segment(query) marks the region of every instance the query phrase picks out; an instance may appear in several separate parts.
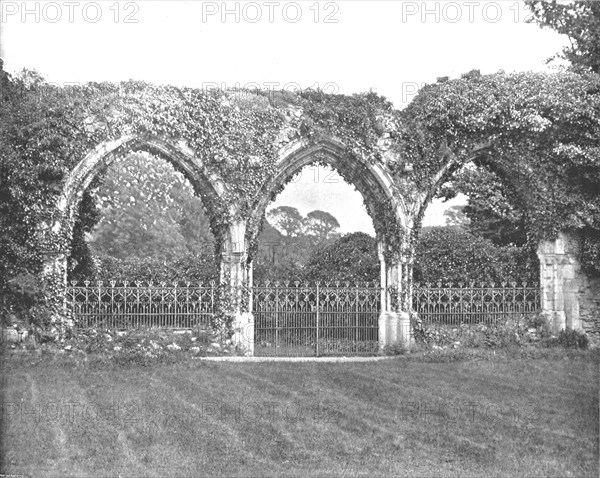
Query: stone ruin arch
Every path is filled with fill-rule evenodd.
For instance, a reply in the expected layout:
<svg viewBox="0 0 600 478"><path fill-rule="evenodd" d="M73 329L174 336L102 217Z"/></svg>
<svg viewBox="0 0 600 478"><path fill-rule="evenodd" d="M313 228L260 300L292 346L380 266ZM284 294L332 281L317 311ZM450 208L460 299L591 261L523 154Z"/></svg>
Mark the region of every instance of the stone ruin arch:
<svg viewBox="0 0 600 478"><path fill-rule="evenodd" d="M280 149L276 166L276 173L261 188L249 217L233 220L237 206L231 204L226 217L217 206L227 185L219 178L209 172L186 144L164 137L129 135L115 140L104 141L88 153L68 174L58 200L52 228L53 236L63 238L46 256L44 274L65 288L67 284L67 261L70 254L70 243L82 196L94 179L116 160L134 151L146 151L170 162L189 179L195 190L200 193L212 223L220 225L216 235L221 281L230 285L247 287L252 285L252 265L253 253L249 246L257 237L266 208L278 190L297 172L305 166L318 161L326 163L334 167L361 192L377 232L382 287L380 337L386 343L411 340L408 312L398 312L398 306L393 304L389 292L391 286L401 290L409 286L408 270L402 262L403 256L390 261L384 252L387 247L385 233L391 230L405 231L408 220L394 187L393 178L380 166L351 158L343 142L333 137L315 143L304 139L289 143ZM252 350L252 313L239 309L234 322L237 340ZM391 211L387 216L377 215L384 206Z"/></svg>
<svg viewBox="0 0 600 478"><path fill-rule="evenodd" d="M45 269L46 275L51 275L66 287L67 281L67 261L70 254L73 229L83 195L94 179L103 173L115 161L135 151L144 151L160 157L169 162L189 180L195 191L200 197L211 221L221 225L223 219L219 215L215 207L224 190L224 186L219 179L207 173L203 165L195 156L190 148L184 142L176 142L166 138L147 136L128 135L115 140L102 142L85 156L71 171L66 179L57 203L56 214L52 226L52 234L61 239L49 253ZM224 241L224 237L215 235L215 239L219 245Z"/></svg>
<svg viewBox="0 0 600 478"><path fill-rule="evenodd" d="M66 265L73 228L83 194L95 177L114 160L132 151L147 151L167 160L185 175L203 201L217 245L222 284L247 287L252 285L252 263L256 239L268 204L293 175L307 165L318 162L330 165L361 193L376 230L381 271L380 280L383 291L381 299L380 338L383 345L410 341L410 324L413 250L425 209L436 190L467 157L458 160L443 138L424 136L442 144L438 150L433 147L418 153L411 152L412 130L403 130L403 117L370 99L352 100L340 106L333 99L331 104L321 98L297 97L288 102L285 96L275 98L249 93L238 97L223 93L205 98L197 91L182 91L127 83L117 89L110 85L90 94L98 104L91 102L91 112L78 110L76 118L91 122L94 127L77 129L76 148L57 152L55 168L72 164L68 151L80 150L101 137L105 140L90 151L60 180L61 192L56 201L46 205L37 228L38 242L42 251L47 297L61 297L61 290L66 284ZM571 241L559 238L558 242L541 244L539 251L542 268L543 306L558 329L582 323L576 319L579 289L565 285L578 268L564 269L564 265L572 264ZM256 174L257 181L248 188L248 196L240 199L235 176L237 169ZM237 307L235 325L239 331L253 319L247 308ZM155 108L140 93L143 89L155 101L164 101L165 108ZM424 169L416 165L414 177L411 161L426 161ZM391 287L398 291L397 298L388 293ZM564 291L568 289L573 297L565 300ZM440 169L429 172L428 164ZM203 138L210 138L209 145L205 147ZM113 105L107 111L103 102ZM478 155L477 145L471 155Z"/></svg>
<svg viewBox="0 0 600 478"><path fill-rule="evenodd" d="M589 276L583 272L578 257L580 247L578 233L569 231L561 231L555 239L539 241L537 252L540 266L541 312L554 332L566 329L585 330L593 344L597 344L600 339L600 324L597 317L600 312L600 278ZM495 161L486 154L493 143L488 142L475 147L468 156L468 160L459 162L448 150L445 162L433 179L431 188L423 193L415 203L415 232L419 232L426 209L438 190L456 174L464 165L481 160L481 166L488 168L497 174L504 186L510 188L520 201L526 201L521 189L531 185L535 176L533 171L516 171L518 177L514 177L515 173L500 161Z"/></svg>
<svg viewBox="0 0 600 478"><path fill-rule="evenodd" d="M248 262L247 281L252 282L252 261L254 252L248 246L255 243L268 205L291 178L306 166L317 162L324 163L336 169L348 183L353 185L362 195L369 214L373 222L377 237L380 266L380 285L382 289L381 299L380 338L382 342L394 343L400 341L407 342L411 341L410 326L410 318L407 312L399 313L390 291L394 287L399 293L410 287L410 280L407 276L410 269L406 266L407 258L403 254L390 259L393 255L385 253L389 246L385 241L391 231L397 231L399 243L405 242L409 236L407 225L409 221L404 206L403 198L398 196L393 179L389 173L378 164L374 164L349 156L347 146L338 138L328 137L315 142L302 139L290 143L279 150L275 173L261 189L247 223L243 225L245 229L245 244L248 248L239 259ZM407 311L409 292L403 295L405 302L399 306ZM387 214L381 214L383 209L387 209Z"/></svg>
<svg viewBox="0 0 600 478"><path fill-rule="evenodd" d="M116 160L134 151L145 151L167 160L186 176L202 199L212 224L217 224L216 240L222 281L234 286L252 286L253 250L267 206L291 178L305 166L318 162L332 166L361 193L376 231L381 270L380 283L382 289L379 334L381 344L403 343L408 344L412 341L410 320L412 277L412 244L428 203L442 184L451 178L460 165L451 157L438 172L430 190L421 192L411 201L397 193L396 180L380 164L372 164L349 155L346 145L339 138L331 137L315 141L300 139L289 143L280 148L275 166L277 171L262 186L253 203L252 209L247 218L232 220L237 205L231 205L227 216L217 207L227 186L220 178L210 173L185 143L164 137L129 135L115 140L104 141L88 153L68 174L57 204L57 213L50 227L53 235L62 239L47 255L43 272L67 286L67 260L70 254L70 243L79 205L83 195L94 179ZM600 290L600 285L594 281L577 280L576 240L562 233L557 240L543 242L538 250L541 266L542 308L555 328L595 326L590 316L594 313L594 304L589 305L589 294L581 294L584 289ZM252 351L253 322L251 301L249 310L238 310L233 325L235 340ZM390 230L398 231L397 254L387 254ZM398 290L398 302L394 303L389 288ZM388 215L379 214L382 208L388 208Z"/></svg>

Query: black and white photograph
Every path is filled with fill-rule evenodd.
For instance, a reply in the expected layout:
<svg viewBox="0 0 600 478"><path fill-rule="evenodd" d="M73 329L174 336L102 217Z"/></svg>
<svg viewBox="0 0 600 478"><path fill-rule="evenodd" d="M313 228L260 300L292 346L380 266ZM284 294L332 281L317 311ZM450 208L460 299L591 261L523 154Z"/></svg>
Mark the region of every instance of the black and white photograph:
<svg viewBox="0 0 600 478"><path fill-rule="evenodd" d="M0 477L457 477L599 477L600 467L600 1L562 0L278 0L274 1L224 0L0 0Z"/></svg>

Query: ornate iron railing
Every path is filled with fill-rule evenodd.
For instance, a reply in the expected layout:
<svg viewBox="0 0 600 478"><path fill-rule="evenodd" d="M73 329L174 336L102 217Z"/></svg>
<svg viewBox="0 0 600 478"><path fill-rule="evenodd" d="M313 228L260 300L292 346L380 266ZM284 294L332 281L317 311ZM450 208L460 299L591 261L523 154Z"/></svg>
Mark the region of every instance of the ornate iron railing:
<svg viewBox="0 0 600 478"><path fill-rule="evenodd" d="M525 282L518 283L514 282L509 283L503 282L499 287L494 284L480 284L470 283L467 287L464 283L454 284L447 284L444 288L440 282L436 285L415 283L413 287L413 308L423 323L457 324L471 324L482 323L491 324L505 321L509 318L537 312L540 308L540 290L539 285L529 285Z"/></svg>
<svg viewBox="0 0 600 478"><path fill-rule="evenodd" d="M85 329L94 328L117 330L136 328L161 327L179 329L188 329L200 326L209 326L216 307L216 298L217 287L213 281L209 285L185 283L159 284L124 281L120 283L111 280L108 284L102 282L92 283L86 281L82 284L72 283L67 289L67 302L77 327Z"/></svg>
<svg viewBox="0 0 600 478"><path fill-rule="evenodd" d="M384 290L376 284L367 283L351 285L347 283L306 284L285 282L257 285L246 291L251 295L254 320L254 346L256 355L310 355L371 354L378 350L378 322ZM207 285L200 284L123 282L93 283L87 281L82 284L72 283L67 289L67 303L78 328L126 329L151 327L178 328L186 329L211 325L218 303L218 286L213 282ZM502 283L499 288L492 284L447 285L413 284L413 307L423 323L454 324L498 323L512 317L537 312L540 307L540 290L537 285ZM393 290L390 296L393 304Z"/></svg>
<svg viewBox="0 0 600 478"><path fill-rule="evenodd" d="M253 287L252 291L254 323L254 355L302 356L349 355L373 354L378 351L378 323L382 289L374 284L357 285L343 284L327 284L276 283L272 284L268 283Z"/></svg>

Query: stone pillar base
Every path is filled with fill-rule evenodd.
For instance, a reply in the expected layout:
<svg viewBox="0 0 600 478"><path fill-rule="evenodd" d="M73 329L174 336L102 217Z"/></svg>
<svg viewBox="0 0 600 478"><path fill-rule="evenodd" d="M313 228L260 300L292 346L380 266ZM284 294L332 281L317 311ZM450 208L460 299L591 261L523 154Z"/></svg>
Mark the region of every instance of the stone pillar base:
<svg viewBox="0 0 600 478"><path fill-rule="evenodd" d="M254 352L254 318L252 313L245 312L236 314L232 325L233 329L233 335L232 340L235 345L243 350L245 355L249 356L253 356Z"/></svg>
<svg viewBox="0 0 600 478"><path fill-rule="evenodd" d="M399 345L408 348L414 345L414 339L410 322L410 316L408 312L381 312L379 319L379 346L380 350L387 346Z"/></svg>
<svg viewBox="0 0 600 478"><path fill-rule="evenodd" d="M566 328L566 315L564 311L557 311L545 310L540 313L546 320L549 326L552 333L557 334Z"/></svg>

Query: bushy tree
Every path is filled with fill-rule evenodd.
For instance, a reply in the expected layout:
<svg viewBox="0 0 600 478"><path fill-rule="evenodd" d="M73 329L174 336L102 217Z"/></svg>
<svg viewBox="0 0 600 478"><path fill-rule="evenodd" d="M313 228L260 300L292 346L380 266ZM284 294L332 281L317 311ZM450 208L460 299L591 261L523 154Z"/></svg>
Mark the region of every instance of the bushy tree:
<svg viewBox="0 0 600 478"><path fill-rule="evenodd" d="M565 2L533 0L526 0L526 3L533 14L533 21L537 22L541 28L551 28L561 34L568 35L570 46L563 48L562 57L571 62L575 69L600 73L600 2L594 1L577 1Z"/></svg>
<svg viewBox="0 0 600 478"><path fill-rule="evenodd" d="M444 185L438 195L446 200L454 198L457 194L462 193L468 197L467 204L458 211L450 211L447 221L447 225L456 225L459 221L463 227L475 235L490 240L497 245L503 246L507 245L524 246L527 241L527 221L526 212L516 196L507 187L508 182L501 179L492 171L483 167L478 167L473 164L468 164L453 176L451 182Z"/></svg>
<svg viewBox="0 0 600 478"><path fill-rule="evenodd" d="M331 244L327 245L316 250L311 257L305 267L303 276L304 280L313 281L319 280L323 282L348 281L352 283L367 281L378 281L380 274L380 268L376 240L367 234L360 232L345 235Z"/></svg>
<svg viewBox="0 0 600 478"><path fill-rule="evenodd" d="M308 213L307 217L303 217L296 208L288 206L282 206L269 211L263 224L263 228L258 238L258 252L254 262L254 280L261 283L266 280L275 281L297 280L302 278L304 267L313 255L316 250L329 244L339 237L337 230L339 223L335 217L328 212L316 210Z"/></svg>
<svg viewBox="0 0 600 478"><path fill-rule="evenodd" d="M287 206L280 206L271 210L267 213L267 217L271 225L277 229L282 234L290 238L295 237L301 234L304 226L304 218L297 209L298 208Z"/></svg>
<svg viewBox="0 0 600 478"><path fill-rule="evenodd" d="M449 207L445 210L443 214L445 221L446 226L457 227L463 228L468 227L469 222L469 218L466 216L463 205L457 205Z"/></svg>
<svg viewBox="0 0 600 478"><path fill-rule="evenodd" d="M424 233L420 238L416 247L415 256L414 276L416 281L436 283L440 280L444 283L494 282L496 283L526 280L530 282L538 280L538 270L535 263L529 259L527 249L507 246L496 246L489 240L474 235L466 231L455 228L441 227L435 227Z"/></svg>
<svg viewBox="0 0 600 478"><path fill-rule="evenodd" d="M302 267L310 254L311 246L306 237L301 233L295 237L284 236L265 219L258 240L258 250L253 262L253 276L255 284L263 283L267 280L273 281L300 280L302 272Z"/></svg>
<svg viewBox="0 0 600 478"><path fill-rule="evenodd" d="M336 218L328 212L319 210L315 210L308 213L305 222L306 226L305 227L307 235L313 238L316 244L321 244L333 238L337 237L337 230L340 226Z"/></svg>
<svg viewBox="0 0 600 478"><path fill-rule="evenodd" d="M156 258L162 261L174 261L187 254L213 254L214 242L201 200L195 196L191 187L182 174L176 172L172 166L163 160L146 154L131 154L126 159L111 166L107 172L103 182L95 191L94 196L100 205L101 219L91 235L91 240L95 254L108 255L122 259L131 257L146 258Z"/></svg>

